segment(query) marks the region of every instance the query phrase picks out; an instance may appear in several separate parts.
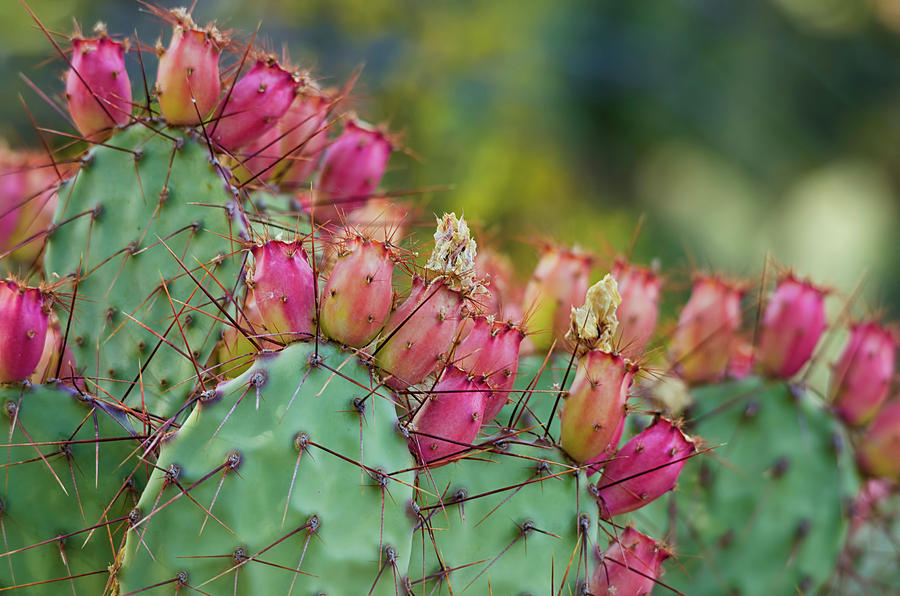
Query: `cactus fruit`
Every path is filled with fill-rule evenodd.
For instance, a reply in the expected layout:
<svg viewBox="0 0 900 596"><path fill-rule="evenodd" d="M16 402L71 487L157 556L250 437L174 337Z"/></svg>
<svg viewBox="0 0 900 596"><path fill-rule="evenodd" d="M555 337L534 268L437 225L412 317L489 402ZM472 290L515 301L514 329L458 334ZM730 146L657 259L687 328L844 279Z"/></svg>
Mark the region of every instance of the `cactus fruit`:
<svg viewBox="0 0 900 596"><path fill-rule="evenodd" d="M839 415L850 425L857 426L865 423L874 416L888 395L895 368L896 341L890 331L873 322L855 324L851 329L850 337L841 356L835 366L830 389L830 397Z"/></svg>
<svg viewBox="0 0 900 596"><path fill-rule="evenodd" d="M741 308L742 288L716 276L701 276L695 281L690 298L680 313L677 326L671 341L670 349L674 362L674 367L685 380L694 383L708 382L718 380L724 375L730 359L736 348L738 330L741 324Z"/></svg>
<svg viewBox="0 0 900 596"><path fill-rule="evenodd" d="M851 547L838 559L849 519L844 504L855 491L857 459L863 473L897 478L897 403L883 404L894 369L895 340L876 324L857 325L832 379L830 409L793 378L807 364L825 326L822 289L789 276L776 288L752 342L741 326L742 284L700 276L679 319L670 343L646 351L660 316L660 271L620 261L590 289L592 258L580 250L546 248L524 293L501 255L479 254L467 222L450 212L439 218L428 261L400 245L415 213L378 190L395 142L340 108L341 98L254 47L237 48L211 25L200 30L185 10L149 9L174 29L146 107L134 105L122 55L127 42L76 37L66 86L71 115L88 148L72 169L43 157L0 162L0 240L4 269L21 274L0 284L0 386L10 427L0 497L0 589L42 594L182 594L647 594L656 585L697 594L802 592L817 589L842 570ZM659 371L654 353L669 350L673 370Z"/></svg>
<svg viewBox="0 0 900 596"><path fill-rule="evenodd" d="M757 349L758 364L763 373L779 378L787 379L795 375L810 358L826 326L825 306L824 302L825 292L809 282L799 280L792 276L788 276L779 283L763 313L760 328L760 337Z"/></svg>
<svg viewBox="0 0 900 596"><path fill-rule="evenodd" d="M3 356L0 360L0 383L8 383L27 379L35 370L41 359L46 341L50 309L50 298L42 289L26 287L12 280L0 281L0 352Z"/></svg>
<svg viewBox="0 0 900 596"><path fill-rule="evenodd" d="M615 596L621 594L627 594L637 596L648 596L654 587L663 561L672 555L651 538L639 532L632 527L628 527L618 536L614 536L608 549L603 553L591 579L590 593L599 596Z"/></svg>
<svg viewBox="0 0 900 596"><path fill-rule="evenodd" d="M66 96L71 117L80 133L86 137L97 140L110 136L113 127L129 123L132 111L132 98L131 85L124 61L125 45L108 37L104 27L99 25L97 38L86 38L76 37L73 41L73 49L66 81Z"/></svg>
<svg viewBox="0 0 900 596"><path fill-rule="evenodd" d="M213 24L203 29L199 28L184 9L177 9L163 15L173 21L172 37L168 48L156 47L159 60L156 88L160 108L168 123L175 125L197 125L209 116L218 103L221 87L219 72L219 59L221 48L226 40Z"/></svg>

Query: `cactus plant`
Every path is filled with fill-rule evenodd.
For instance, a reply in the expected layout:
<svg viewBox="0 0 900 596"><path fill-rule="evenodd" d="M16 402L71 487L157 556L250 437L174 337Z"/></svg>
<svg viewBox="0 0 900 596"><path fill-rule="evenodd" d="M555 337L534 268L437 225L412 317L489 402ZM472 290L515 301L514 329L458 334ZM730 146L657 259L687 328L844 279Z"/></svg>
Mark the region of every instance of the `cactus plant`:
<svg viewBox="0 0 900 596"><path fill-rule="evenodd" d="M588 284L595 257L580 249L547 247L527 288L516 288L499 256L481 253L466 220L449 212L438 219L431 256L423 264L397 242L404 207L377 191L398 139L340 109L344 91L321 90L308 74L254 47L237 45L211 25L201 29L186 10L151 10L175 28L168 48L159 48L157 85L146 105L135 105L123 56L130 46L99 29L96 38L75 37L65 85L70 113L85 147L76 167L37 189L15 178L0 198L16 206L0 218L1 245L13 259L29 244L38 267L0 284L0 388L10 426L0 517L0 588L55 595L63 582L84 593L364 594L647 594L653 587L711 594L808 591L822 586L848 559L840 558L858 469L850 448L860 444L859 463L868 474L895 475L896 404L885 402L896 348L893 336L864 325L854 332L831 392L838 417L800 381L825 327L824 291L786 275L766 309L755 346L740 335L745 284L702 274L671 335L666 373L659 374L660 271L617 260L597 285ZM658 377L672 388L674 375L691 385L693 405L684 412L662 412ZM52 223L21 241L24 205L37 198L57 205Z"/></svg>

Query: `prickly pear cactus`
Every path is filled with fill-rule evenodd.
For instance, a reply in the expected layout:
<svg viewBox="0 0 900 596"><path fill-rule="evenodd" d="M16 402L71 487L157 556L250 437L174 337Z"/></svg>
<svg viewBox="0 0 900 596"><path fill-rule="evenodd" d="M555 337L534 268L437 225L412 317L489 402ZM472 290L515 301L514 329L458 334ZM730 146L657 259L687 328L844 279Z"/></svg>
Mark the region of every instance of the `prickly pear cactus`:
<svg viewBox="0 0 900 596"><path fill-rule="evenodd" d="M44 269L48 278L67 282L60 290L71 293L71 312L63 315L62 328L69 328L69 345L86 374L97 379L97 389L140 408L142 393L153 413L166 417L175 413L195 386L198 364L205 362L218 338L218 322L238 279L243 260L237 244L241 228L231 197L205 143L175 130L155 130L151 124L138 123L116 134L104 144L89 150L74 178L60 189L60 199L48 243Z"/></svg>
<svg viewBox="0 0 900 596"><path fill-rule="evenodd" d="M356 356L326 344L294 344L276 355L261 356L245 374L208 392L179 430L165 438L155 470L133 514L118 580L120 592L129 593L165 583L212 593L267 594L395 594L409 558L413 519L406 512L413 495L414 462L396 425L394 407Z"/></svg>
<svg viewBox="0 0 900 596"><path fill-rule="evenodd" d="M575 586L584 586L593 564L592 548L598 510L586 490L585 474L550 443L526 442L514 436L488 442L483 449L460 461L419 473L417 507L418 519L408 573L413 593L440 594L515 594L576 593Z"/></svg>
<svg viewBox="0 0 900 596"><path fill-rule="evenodd" d="M24 591L28 585L32 594L101 594L108 582L107 568L113 564L124 538L128 514L137 501L146 473L143 464L131 456L139 446L130 423L122 411L64 387L39 386L31 388L2 387L0 391L7 428L3 447L4 464L0 489L0 533L2 537L3 558L0 562L0 588L18 587Z"/></svg>
<svg viewBox="0 0 900 596"><path fill-rule="evenodd" d="M847 504L857 487L844 431L816 398L799 386L753 378L695 389L695 404L688 417L690 429L703 437L710 450L681 475L677 492L633 514L637 525L656 536L667 536L679 558L666 565L665 583L689 594L713 594L812 593L819 589L833 571L848 528Z"/></svg>

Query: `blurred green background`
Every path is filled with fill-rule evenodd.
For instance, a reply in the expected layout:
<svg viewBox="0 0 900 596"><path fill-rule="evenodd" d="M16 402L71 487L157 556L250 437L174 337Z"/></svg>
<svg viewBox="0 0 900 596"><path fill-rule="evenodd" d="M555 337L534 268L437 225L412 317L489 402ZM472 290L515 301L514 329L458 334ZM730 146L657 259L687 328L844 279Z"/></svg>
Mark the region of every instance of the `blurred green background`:
<svg viewBox="0 0 900 596"><path fill-rule="evenodd" d="M384 186L403 190L450 184L453 189L420 196L426 214L452 208L481 223L485 231L512 252L523 274L534 264L532 241L551 237L607 255L626 250L640 217L646 218L633 255L643 261L658 256L665 268L686 272L693 267L711 267L749 276L761 270L766 254L847 294L864 274L867 281L858 314L885 309L895 319L900 310L900 0L662 0L634 2L607 0L462 0L451 2L376 0L199 0L194 17L247 33L260 22L262 38L275 50L288 43L294 62L311 67L330 84L341 84L361 63L366 65L356 90L355 107L370 120L389 122L416 156L395 155ZM16 0L2 0L0 12L4 32L0 39L0 133L14 145L35 145L38 140L17 97L22 94L39 122L63 128L65 122L20 80L21 71L47 92L61 93L62 61L49 61L54 52ZM27 0L51 30L69 34L74 17L87 28L104 19L112 33L137 33L149 44L168 28L127 0ZM140 85L136 61L131 78Z"/></svg>

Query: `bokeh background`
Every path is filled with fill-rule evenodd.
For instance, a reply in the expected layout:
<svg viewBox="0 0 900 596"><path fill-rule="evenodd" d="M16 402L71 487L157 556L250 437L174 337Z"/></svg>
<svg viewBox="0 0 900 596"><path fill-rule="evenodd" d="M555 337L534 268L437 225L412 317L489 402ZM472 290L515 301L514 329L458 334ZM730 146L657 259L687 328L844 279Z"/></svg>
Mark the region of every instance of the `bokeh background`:
<svg viewBox="0 0 900 596"><path fill-rule="evenodd" d="M453 187L416 196L427 213L452 208L478 222L487 235L511 252L524 276L535 261L533 243L545 237L576 244L605 255L627 250L639 221L644 221L633 255L643 261L658 257L665 268L683 271L702 266L750 276L759 272L768 255L847 294L863 276L866 282L857 313L900 313L900 0L660 0L640 2L605 0L464 0L441 2L408 0L198 0L194 17L246 32L261 22L262 37L275 50L288 43L293 61L311 68L328 83L340 84L364 64L353 102L363 115L403 132L410 153L393 157L386 187L412 190L445 185ZM16 147L39 142L19 99L20 93L39 122L53 128L65 124L19 77L22 72L48 93L61 93L62 64L17 0L0 1L0 134ZM131 0L27 0L52 31L71 33L75 17L86 28L103 19L115 33L138 32L142 41L152 43L168 29ZM182 3L161 0L159 6L173 7Z"/></svg>

